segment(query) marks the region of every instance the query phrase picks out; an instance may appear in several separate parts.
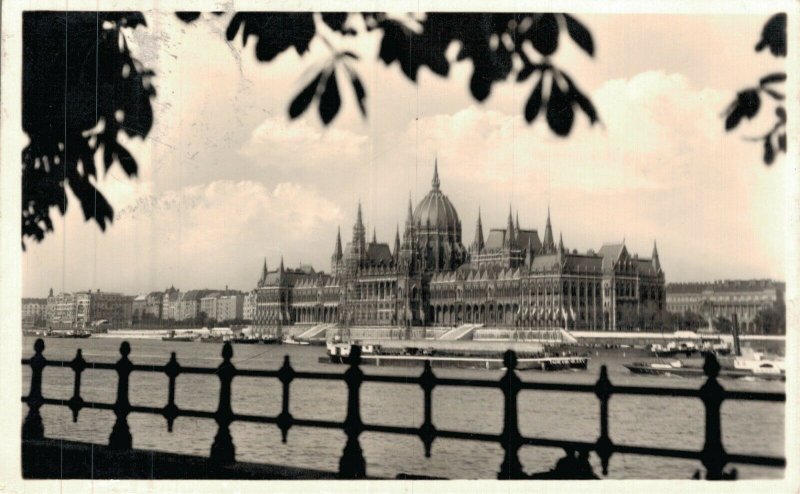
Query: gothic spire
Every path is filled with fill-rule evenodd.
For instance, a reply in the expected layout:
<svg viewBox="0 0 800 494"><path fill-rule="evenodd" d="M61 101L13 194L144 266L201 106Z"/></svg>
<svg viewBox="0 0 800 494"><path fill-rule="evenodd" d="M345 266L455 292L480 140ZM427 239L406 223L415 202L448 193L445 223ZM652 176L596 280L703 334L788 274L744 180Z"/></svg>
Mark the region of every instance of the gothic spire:
<svg viewBox="0 0 800 494"><path fill-rule="evenodd" d="M653 266L657 272L661 270L660 261L657 249L656 241L654 239L654 243L652 255L652 260Z"/></svg>
<svg viewBox="0 0 800 494"><path fill-rule="evenodd" d="M481 212L479 206L478 217L476 225L475 237L473 245L475 252L479 253L483 250L484 246L484 239L482 229Z"/></svg>
<svg viewBox="0 0 800 494"><path fill-rule="evenodd" d="M432 188L435 190L439 190L440 184L440 182L438 172L438 155L435 159L435 164L434 173L432 181Z"/></svg>
<svg viewBox="0 0 800 494"><path fill-rule="evenodd" d="M375 244L377 243L376 236L376 229L374 225L373 227L373 234L372 243Z"/></svg>
<svg viewBox="0 0 800 494"><path fill-rule="evenodd" d="M393 256L395 260L396 263L399 258L400 246L399 225L398 223L396 231L396 235L394 245L394 249Z"/></svg>
<svg viewBox="0 0 800 494"><path fill-rule="evenodd" d="M560 253L564 253L565 249L564 248L563 239L563 235L560 231L560 236L559 240L558 249Z"/></svg>
<svg viewBox="0 0 800 494"><path fill-rule="evenodd" d="M518 209L516 213L515 224L515 228L517 236L518 236L520 231L519 214Z"/></svg>
<svg viewBox="0 0 800 494"><path fill-rule="evenodd" d="M359 227L363 227L363 226L361 202L359 199L358 206L357 215L356 226Z"/></svg>
<svg viewBox="0 0 800 494"><path fill-rule="evenodd" d="M284 265L283 256L281 256L281 259L279 268L279 272L281 276L283 275L284 271Z"/></svg>
<svg viewBox="0 0 800 494"><path fill-rule="evenodd" d="M545 253L555 253L555 247L551 224L550 213L550 208L548 204L548 209L547 218L544 236L543 240L542 249Z"/></svg>
<svg viewBox="0 0 800 494"><path fill-rule="evenodd" d="M507 223L506 233L505 240L505 246L511 248L515 247L514 223L513 224L512 209L510 204L509 206L509 213Z"/></svg>
<svg viewBox="0 0 800 494"><path fill-rule="evenodd" d="M334 254L333 256L336 261L341 260L343 256L342 247L341 241L340 228L337 228L337 235Z"/></svg>

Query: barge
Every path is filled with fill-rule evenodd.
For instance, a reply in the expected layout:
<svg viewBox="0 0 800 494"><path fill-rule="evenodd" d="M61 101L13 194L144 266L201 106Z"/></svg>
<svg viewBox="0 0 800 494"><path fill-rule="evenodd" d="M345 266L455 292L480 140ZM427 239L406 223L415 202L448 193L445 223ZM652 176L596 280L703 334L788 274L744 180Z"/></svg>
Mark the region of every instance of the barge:
<svg viewBox="0 0 800 494"><path fill-rule="evenodd" d="M496 370L505 368L502 355L487 355L481 356L459 355L441 355L434 352L424 352L412 355L384 353L380 345L368 345L362 345L361 365L411 367L424 366L425 362L430 362L432 367L439 368L451 368ZM517 358L517 370L537 370L546 371L569 370L586 370L589 360L587 356L567 355L545 355L541 356ZM351 345L347 343L327 343L327 355L319 358L319 363L346 364L350 363L350 353Z"/></svg>

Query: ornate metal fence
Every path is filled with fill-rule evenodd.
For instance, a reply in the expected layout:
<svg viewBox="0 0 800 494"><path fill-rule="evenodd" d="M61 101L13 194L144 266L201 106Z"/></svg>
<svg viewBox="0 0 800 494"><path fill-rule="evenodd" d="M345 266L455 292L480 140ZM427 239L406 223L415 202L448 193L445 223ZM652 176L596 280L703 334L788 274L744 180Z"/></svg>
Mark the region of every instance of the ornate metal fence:
<svg viewBox="0 0 800 494"><path fill-rule="evenodd" d="M209 463L212 467L235 463L235 448L230 431L230 424L235 421L277 425L285 443L290 429L294 426L343 430L347 437L339 465L339 478L365 478L367 470L359 439L363 431L418 436L428 458L435 439L440 438L498 443L505 451L497 479L554 478L592 478L591 470L556 468L550 472L528 475L524 471L517 452L524 446L552 447L580 453L583 460L591 450L600 457L604 476L608 474L609 462L614 453L699 460L706 469L706 478L714 480L729 477L722 469L729 463L775 467L785 467L785 458L728 453L722 444L720 408L724 400L785 402L785 393L727 391L717 382L720 366L713 354L706 357L704 369L707 380L699 389L665 388L612 385L608 377L606 367L602 366L598 380L594 385L521 381L516 372L517 358L513 351L504 354L506 371L500 380L437 378L428 361L420 376L365 375L360 368L361 347L352 346L349 368L344 374L294 371L287 356L279 370L237 369L231 361L233 349L229 342L224 345L222 351L223 362L216 368L180 366L174 352L164 366L134 364L129 358L131 351L128 341L120 345L121 358L115 363L89 363L84 360L80 348L72 361L49 361L44 356L45 342L38 338L34 345L35 355L21 362L32 370L29 394L21 399L30 407L22 428L22 440L44 439L44 429L39 411L42 405L68 406L75 422L84 407L112 411L117 416L109 440L109 449L128 450L132 448L132 439L127 420L131 412L163 415L170 433L177 417L213 418L219 426L210 451ZM701 451L618 444L613 443L610 434L608 404L612 395L636 395L699 398L705 406L705 443ZM599 436L594 442L524 437L518 427L517 395L524 390L556 391L595 394L600 406ZM433 389L439 386L491 388L499 389L504 394L504 425L500 434L495 434L437 429L432 421ZM420 385L424 395L424 420L418 428L364 423L360 415L360 387L365 382ZM348 387L347 414L343 422L294 418L289 411L291 383L297 379L344 381ZM274 417L233 413L231 402L231 383L236 376L278 379L282 384L282 411ZM182 374L217 375L221 383L218 406L215 412L179 408L175 403L175 379ZM168 403L162 408L133 405L128 400L129 377L132 372L163 373L168 377ZM81 397L81 375L87 369L115 370L118 375L116 403L86 402ZM66 401L44 397L42 393L42 374L46 366L69 367L74 373L73 397Z"/></svg>

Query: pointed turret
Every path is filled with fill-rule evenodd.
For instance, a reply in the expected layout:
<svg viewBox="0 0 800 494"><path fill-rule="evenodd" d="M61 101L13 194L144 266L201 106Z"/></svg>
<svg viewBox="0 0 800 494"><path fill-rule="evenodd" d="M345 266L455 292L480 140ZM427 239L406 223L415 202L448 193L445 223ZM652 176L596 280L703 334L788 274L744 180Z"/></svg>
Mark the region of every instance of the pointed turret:
<svg viewBox="0 0 800 494"><path fill-rule="evenodd" d="M515 233L517 237L519 237L520 227L519 217L519 213L517 209L515 221Z"/></svg>
<svg viewBox="0 0 800 494"><path fill-rule="evenodd" d="M661 270L660 260L658 254L656 241L654 239L654 243L652 255L652 263L654 268L657 272Z"/></svg>
<svg viewBox="0 0 800 494"><path fill-rule="evenodd" d="M565 250L564 248L563 239L563 235L560 231L559 243L558 244L558 249L559 253L563 254Z"/></svg>
<svg viewBox="0 0 800 494"><path fill-rule="evenodd" d="M259 280L259 285L263 284L266 281L268 270L266 257L265 256L261 276Z"/></svg>
<svg viewBox="0 0 800 494"><path fill-rule="evenodd" d="M548 206L547 218L544 236L542 244L542 248L543 252L550 254L555 253L555 247L551 224L550 213L550 207Z"/></svg>
<svg viewBox="0 0 800 494"><path fill-rule="evenodd" d="M373 231L372 244L376 244L377 243L376 236L376 229L377 228L373 227Z"/></svg>
<svg viewBox="0 0 800 494"><path fill-rule="evenodd" d="M356 227L360 227L363 228L362 211L361 205L361 201L359 199L357 213Z"/></svg>
<svg viewBox="0 0 800 494"><path fill-rule="evenodd" d="M440 182L438 172L438 155L435 159L434 176L433 174L432 184L432 188L435 190L439 190L440 184Z"/></svg>
<svg viewBox="0 0 800 494"><path fill-rule="evenodd" d="M341 240L340 227L337 227L337 234L335 248L333 258L335 261L339 261L342 259L343 255L342 245Z"/></svg>
<svg viewBox="0 0 800 494"><path fill-rule="evenodd" d="M399 260L400 246L399 225L399 223L397 226L395 239L394 246L393 256L395 263Z"/></svg>
<svg viewBox="0 0 800 494"><path fill-rule="evenodd" d="M508 248L513 248L515 245L515 236L513 220L512 215L512 209L509 205L509 213L507 222L506 235L504 240L504 246Z"/></svg>
<svg viewBox="0 0 800 494"><path fill-rule="evenodd" d="M484 249L484 238L482 228L481 212L479 206L478 217L476 224L476 228L474 241L472 246L474 252L479 253Z"/></svg>

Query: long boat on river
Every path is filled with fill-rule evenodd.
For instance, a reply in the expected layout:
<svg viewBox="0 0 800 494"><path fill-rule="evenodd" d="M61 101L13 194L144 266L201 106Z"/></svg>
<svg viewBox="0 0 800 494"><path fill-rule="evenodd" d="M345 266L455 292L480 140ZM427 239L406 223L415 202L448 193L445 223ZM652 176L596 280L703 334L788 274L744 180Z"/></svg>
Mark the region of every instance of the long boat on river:
<svg viewBox="0 0 800 494"><path fill-rule="evenodd" d="M778 380L785 381L785 370L775 362L764 360L751 363L736 363L740 365L729 365L722 359L719 377L732 378L753 378L769 380ZM678 376L683 377L703 377L705 373L701 365L686 365L680 360L665 362L635 362L628 364L622 364L631 372L637 374Z"/></svg>
<svg viewBox="0 0 800 494"><path fill-rule="evenodd" d="M389 354L383 353L380 345L372 344L362 345L361 364L363 365L413 367L422 366L429 360L432 367L441 368L481 369L494 370L506 368L501 355L483 355L479 356L420 354L411 355L405 354ZM545 371L568 370L586 370L589 358L585 356L569 355L545 355L541 356L517 358L517 370L538 370ZM350 353L351 345L347 343L328 343L327 348L327 356L319 357L319 363L346 364L350 363Z"/></svg>

